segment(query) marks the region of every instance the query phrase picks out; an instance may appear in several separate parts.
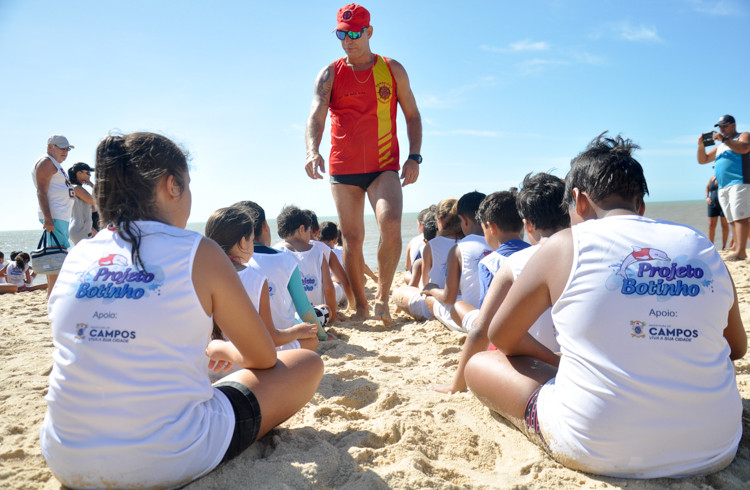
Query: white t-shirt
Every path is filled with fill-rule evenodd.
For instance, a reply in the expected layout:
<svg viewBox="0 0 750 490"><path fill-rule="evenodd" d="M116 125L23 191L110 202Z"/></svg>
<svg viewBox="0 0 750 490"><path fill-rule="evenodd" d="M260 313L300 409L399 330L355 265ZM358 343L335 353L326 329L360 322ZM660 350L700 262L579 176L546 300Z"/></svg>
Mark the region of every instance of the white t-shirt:
<svg viewBox="0 0 750 490"><path fill-rule="evenodd" d="M655 478L711 473L729 464L735 455L742 431L742 406L728 344L722 334L734 299L731 279L713 244L702 234L687 226L635 216L614 216L585 222L573 227L574 259L568 282L551 312L562 354L557 376L542 387L537 401L541 431L554 456L569 466L588 472L619 477Z"/></svg>
<svg viewBox="0 0 750 490"><path fill-rule="evenodd" d="M560 346L555 338L557 334L552 319L551 306L538 318L529 330L529 334L546 347L554 352L559 352ZM505 263L511 269L514 279L517 279L519 275L529 260L539 249L540 245L534 245L518 251L507 257Z"/></svg>
<svg viewBox="0 0 750 490"><path fill-rule="evenodd" d="M25 264L23 269L19 269L14 262L9 262L6 267L6 277L7 283L21 287L26 285L26 276L25 272L29 270L29 264Z"/></svg>
<svg viewBox="0 0 750 490"><path fill-rule="evenodd" d="M339 261L342 265L343 267L343 247L336 245L332 250L336 255Z"/></svg>
<svg viewBox="0 0 750 490"><path fill-rule="evenodd" d="M258 269L252 267L248 267L238 272L239 276L244 288L256 309L259 310L260 300L263 290L266 286L267 277Z"/></svg>
<svg viewBox="0 0 750 490"><path fill-rule="evenodd" d="M440 288L444 288L447 274L447 258L449 250L457 243L457 239L440 236L438 236L429 241L431 249L432 265L429 274L430 282L434 283Z"/></svg>
<svg viewBox="0 0 750 490"><path fill-rule="evenodd" d="M457 245L461 253L462 263L460 282L460 290L459 299L464 301L477 308L479 307L479 300L480 288L478 272L479 261L493 252L487 244L483 236L474 234L470 234L458 242Z"/></svg>
<svg viewBox="0 0 750 490"><path fill-rule="evenodd" d="M140 254L147 271L140 271L131 263L131 246L116 233L104 228L92 239L82 241L69 252L48 303L55 349L47 399L48 409L41 430L41 448L50 470L64 485L78 488L125 487L177 486L204 475L219 464L231 440L235 419L232 407L225 395L211 385L206 373L208 361L205 351L212 329L212 319L204 312L192 282L192 265L202 235L157 222L135 222L142 231Z"/></svg>
<svg viewBox="0 0 750 490"><path fill-rule="evenodd" d="M309 243L315 247L320 249L323 253L327 261L329 259L330 254L333 250L326 244L320 241L316 240L310 240L310 242Z"/></svg>
<svg viewBox="0 0 750 490"><path fill-rule="evenodd" d="M406 247L409 249L410 259L410 263L413 264L420 256L425 244L423 234L419 234L411 239Z"/></svg>
<svg viewBox="0 0 750 490"><path fill-rule="evenodd" d="M260 253L256 251L247 265L257 270L267 277L272 318L276 329L286 329L296 324L295 316L296 310L290 294L287 289L290 278L299 264L296 258L292 254L276 253Z"/></svg>
<svg viewBox="0 0 750 490"><path fill-rule="evenodd" d="M308 250L300 252L291 250L283 246L278 250L292 255L298 259L300 273L305 291L311 304L316 305L325 304L321 273L324 255L323 251L319 248L314 246Z"/></svg>

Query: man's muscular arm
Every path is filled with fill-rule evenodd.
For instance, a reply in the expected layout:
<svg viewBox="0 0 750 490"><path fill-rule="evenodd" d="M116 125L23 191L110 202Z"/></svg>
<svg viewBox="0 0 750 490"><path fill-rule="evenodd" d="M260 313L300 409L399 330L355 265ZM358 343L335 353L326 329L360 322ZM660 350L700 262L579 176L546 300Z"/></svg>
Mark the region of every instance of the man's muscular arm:
<svg viewBox="0 0 750 490"><path fill-rule="evenodd" d="M48 195L48 191L51 179L58 170L49 158L45 158L36 166L34 175L36 183L38 202L43 215L43 229L50 233L54 231L54 225L49 204Z"/></svg>
<svg viewBox="0 0 750 490"><path fill-rule="evenodd" d="M744 154L750 152L750 133L745 132L740 134L738 138L733 140L727 139L723 141L726 146L731 150L737 153Z"/></svg>
<svg viewBox="0 0 750 490"><path fill-rule="evenodd" d="M397 85L397 98L405 118L407 127L407 133L409 141L409 154L421 154L422 130L421 118L414 95L410 87L409 80L407 73L403 66L396 61L391 59L388 64L391 68ZM403 165L401 177L403 181L402 187L415 182L419 175L419 165L415 160L407 159Z"/></svg>
<svg viewBox="0 0 750 490"><path fill-rule="evenodd" d="M324 68L319 74L316 80L315 89L310 115L307 122L306 131L306 140L307 154L305 168L307 175L313 179L322 179L323 177L320 172L325 173L325 163L323 158L319 152L319 148L324 130L325 121L329 105L334 76L333 63Z"/></svg>

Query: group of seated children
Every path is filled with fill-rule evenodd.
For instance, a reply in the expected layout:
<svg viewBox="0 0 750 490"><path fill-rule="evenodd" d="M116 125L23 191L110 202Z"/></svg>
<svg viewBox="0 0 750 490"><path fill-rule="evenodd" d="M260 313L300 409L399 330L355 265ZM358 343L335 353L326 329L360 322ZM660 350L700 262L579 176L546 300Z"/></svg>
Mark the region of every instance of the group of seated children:
<svg viewBox="0 0 750 490"><path fill-rule="evenodd" d="M321 229L314 211L285 206L277 218L277 233L283 240L271 247L271 234L263 207L252 201L241 201L229 207L216 210L206 223L205 236L217 242L233 263L249 296L258 310L278 351L302 348L315 350L320 340L326 340L330 334L323 329L328 324L337 321L339 308L353 303L352 289L340 259L340 233L335 223L325 221ZM224 338L217 326L212 337L219 339ZM376 279L369 267L365 267L367 274Z"/></svg>
<svg viewBox="0 0 750 490"><path fill-rule="evenodd" d="M573 160L566 180L544 173L527 175L511 207L496 215L496 201L515 193L494 193L481 200L474 220L469 203L455 206L452 212L460 217L464 239L445 232L445 217L437 227L455 243L445 252L430 239L422 254L441 264L446 256L445 269L425 268L422 290L406 285L393 294L400 308L417 318L435 317L450 328L468 332L453 382L432 387L447 394L470 389L480 401L506 419L558 461L571 468L601 475L635 478L677 477L716 472L732 462L742 434L742 406L732 362L746 354L747 340L732 279L716 249L704 235L687 226L644 217L647 186L641 165L631 156L637 146L619 136L609 137L601 135ZM490 255L474 262L482 252L476 237L481 226ZM486 281L479 300L475 294L477 278ZM522 227L531 246L519 242ZM471 192L458 201L477 199ZM466 245L467 238L474 240L473 248Z"/></svg>
<svg viewBox="0 0 750 490"><path fill-rule="evenodd" d="M5 261L4 253L0 251L0 294L7 293L13 293L27 291L33 291L47 288L47 283L34 285L31 283L37 275L33 270L30 263L31 259L30 255L25 252L13 251L10 255L10 261Z"/></svg>
<svg viewBox="0 0 750 490"><path fill-rule="evenodd" d="M451 330L468 332L486 295L492 278L506 257L514 252L529 246L521 237L523 223L516 207L516 188L507 191L495 192L488 196L476 191L465 194L459 199L444 199L435 208L435 222L438 236L430 238L425 237L421 257L412 262L411 277L407 280L408 284L397 289L394 293L394 301L399 308L417 319L429 319L434 317ZM429 208L421 212L423 236L430 223L431 213ZM421 279L418 284L413 278L417 271L421 271ZM414 238L409 244L416 247Z"/></svg>

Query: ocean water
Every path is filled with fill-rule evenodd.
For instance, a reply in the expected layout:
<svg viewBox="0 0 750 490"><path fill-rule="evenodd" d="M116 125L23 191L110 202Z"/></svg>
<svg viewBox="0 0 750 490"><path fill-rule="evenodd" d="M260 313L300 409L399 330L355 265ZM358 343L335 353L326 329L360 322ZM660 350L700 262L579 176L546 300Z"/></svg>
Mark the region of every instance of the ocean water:
<svg viewBox="0 0 750 490"><path fill-rule="evenodd" d="M688 225L702 232L707 234L707 219L705 200L693 201L663 202L647 203L645 216L667 220ZM0 231L0 251L4 252L8 261L10 252L16 250L28 252L35 249L41 235L41 229L6 231ZM364 247L365 261L374 271L377 267L377 247L379 236L375 216L365 215L365 227L366 233ZM402 221L402 237L403 243L400 270L404 268L405 258L405 250L409 240L416 234L417 226L416 219L417 213L404 213ZM272 245L281 240L276 234L276 220L270 219L269 224L273 237ZM186 228L203 233L205 223L189 223ZM336 216L320 216L319 221L338 221ZM716 239L720 247L721 236L719 228ZM35 282L45 282L45 276L39 276Z"/></svg>

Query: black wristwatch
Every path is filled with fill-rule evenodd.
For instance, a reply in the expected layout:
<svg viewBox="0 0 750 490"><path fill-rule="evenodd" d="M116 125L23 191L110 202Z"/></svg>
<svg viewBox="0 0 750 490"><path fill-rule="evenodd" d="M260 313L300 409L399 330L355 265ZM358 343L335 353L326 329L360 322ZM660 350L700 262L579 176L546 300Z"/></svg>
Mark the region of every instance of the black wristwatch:
<svg viewBox="0 0 750 490"><path fill-rule="evenodd" d="M419 154L410 154L409 156L408 154L408 159L411 159L415 161L419 164L421 164L423 160L422 156Z"/></svg>

